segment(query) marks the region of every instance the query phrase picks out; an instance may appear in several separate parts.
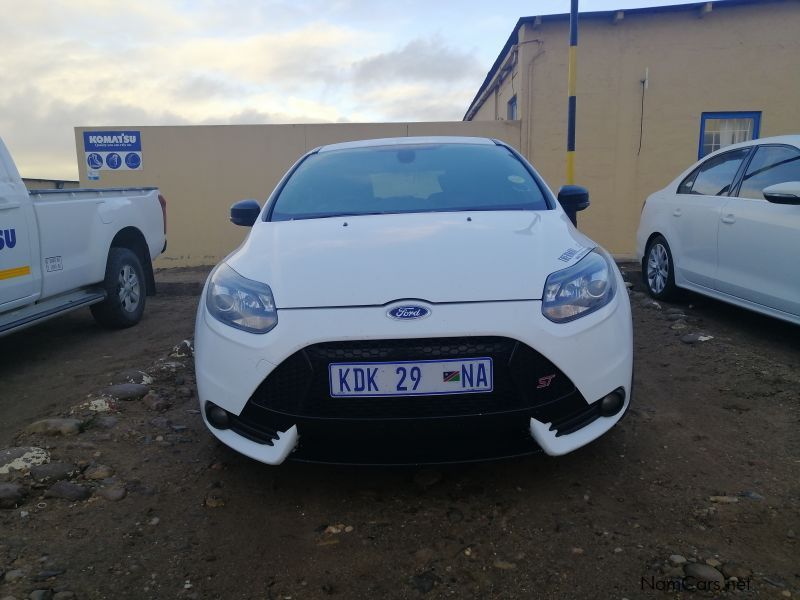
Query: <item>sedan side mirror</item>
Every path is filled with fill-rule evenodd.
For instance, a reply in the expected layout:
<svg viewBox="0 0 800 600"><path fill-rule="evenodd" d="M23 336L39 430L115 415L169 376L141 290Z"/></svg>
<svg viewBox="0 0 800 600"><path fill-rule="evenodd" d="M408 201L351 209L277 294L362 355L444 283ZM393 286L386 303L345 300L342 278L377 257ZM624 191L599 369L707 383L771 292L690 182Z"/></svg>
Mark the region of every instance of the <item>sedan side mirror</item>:
<svg viewBox="0 0 800 600"><path fill-rule="evenodd" d="M232 205L230 211L230 220L233 224L241 226L252 227L258 218L261 209L257 201L252 199L246 199L237 202Z"/></svg>
<svg viewBox="0 0 800 600"><path fill-rule="evenodd" d="M762 192L766 200L772 203L794 205L800 205L800 182L796 181L790 181L769 186L763 189Z"/></svg>
<svg viewBox="0 0 800 600"><path fill-rule="evenodd" d="M575 185L563 185L558 193L558 200L561 205L574 225L577 225L576 218L576 213L585 209L590 205L589 197L589 193L587 189L583 187Z"/></svg>

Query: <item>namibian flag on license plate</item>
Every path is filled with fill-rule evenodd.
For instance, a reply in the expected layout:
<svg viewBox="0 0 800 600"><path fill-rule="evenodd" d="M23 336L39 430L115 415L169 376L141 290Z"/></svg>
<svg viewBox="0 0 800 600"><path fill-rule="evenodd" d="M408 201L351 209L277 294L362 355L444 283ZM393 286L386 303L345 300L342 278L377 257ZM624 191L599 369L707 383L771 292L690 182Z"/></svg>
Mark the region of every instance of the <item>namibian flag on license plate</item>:
<svg viewBox="0 0 800 600"><path fill-rule="evenodd" d="M460 382L460 371L443 371L443 382Z"/></svg>

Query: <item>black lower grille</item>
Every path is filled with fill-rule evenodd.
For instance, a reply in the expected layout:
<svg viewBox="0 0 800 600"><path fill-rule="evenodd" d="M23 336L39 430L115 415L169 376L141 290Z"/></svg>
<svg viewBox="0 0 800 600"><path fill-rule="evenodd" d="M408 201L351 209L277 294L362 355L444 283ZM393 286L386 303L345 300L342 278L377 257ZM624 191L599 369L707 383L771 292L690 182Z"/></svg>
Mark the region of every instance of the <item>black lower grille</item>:
<svg viewBox="0 0 800 600"><path fill-rule="evenodd" d="M601 416L600 407L600 402L595 402L576 412L557 419L553 421L550 427L550 431L556 431L556 437L570 434L590 424Z"/></svg>
<svg viewBox="0 0 800 600"><path fill-rule="evenodd" d="M309 346L293 354L274 370L259 387L251 399L257 406L277 412L300 417L356 419L384 419L429 418L492 414L536 409L574 392L574 386L568 378L542 355L520 342L505 337L459 337L388 340L328 342ZM494 372L494 390L489 393L479 393L425 396L365 397L331 398L328 377L330 363L355 361L384 362L479 357L492 357Z"/></svg>
<svg viewBox="0 0 800 600"><path fill-rule="evenodd" d="M230 429L249 440L261 444L272 446L274 441L278 439L276 428L264 424L264 420L259 418L246 409L241 415L237 416L229 413L229 425Z"/></svg>
<svg viewBox="0 0 800 600"><path fill-rule="evenodd" d="M309 346L288 357L262 382L240 415L233 420L232 429L261 443L273 443L275 433L296 425L301 437L292 459L320 462L372 464L412 464L485 460L533 453L539 450L530 433L530 418L555 425L560 436L585 424L588 404L570 380L545 357L520 341L502 337L459 337L447 338L328 342ZM328 377L330 363L340 362L389 362L439 359L465 359L491 356L494 370L494 390L490 393L478 393L426 396L331 398Z"/></svg>

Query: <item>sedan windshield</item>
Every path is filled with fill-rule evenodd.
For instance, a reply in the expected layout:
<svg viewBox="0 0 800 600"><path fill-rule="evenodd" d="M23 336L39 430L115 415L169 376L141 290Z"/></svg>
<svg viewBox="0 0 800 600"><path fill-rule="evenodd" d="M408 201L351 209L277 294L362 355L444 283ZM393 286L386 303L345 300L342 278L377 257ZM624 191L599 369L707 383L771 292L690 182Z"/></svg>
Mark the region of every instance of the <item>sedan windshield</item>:
<svg viewBox="0 0 800 600"><path fill-rule="evenodd" d="M542 189L524 165L506 148L492 144L442 144L399 145L324 151L308 156L292 175L280 192L271 214L272 221L329 217L333 216L443 211L544 210L549 208Z"/></svg>

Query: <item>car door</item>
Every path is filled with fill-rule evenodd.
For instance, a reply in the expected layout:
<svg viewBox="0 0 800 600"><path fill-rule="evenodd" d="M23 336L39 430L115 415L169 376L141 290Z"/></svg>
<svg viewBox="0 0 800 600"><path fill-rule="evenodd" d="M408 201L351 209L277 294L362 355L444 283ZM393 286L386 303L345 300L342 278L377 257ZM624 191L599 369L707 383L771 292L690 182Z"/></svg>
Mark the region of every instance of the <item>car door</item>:
<svg viewBox="0 0 800 600"><path fill-rule="evenodd" d="M27 191L7 153L1 151L5 149L0 146L0 311L12 308L28 297L31 301L38 290L37 269L33 263L33 250L29 238L30 212L30 202Z"/></svg>
<svg viewBox="0 0 800 600"><path fill-rule="evenodd" d="M675 239L670 240L676 273L679 277L697 285L713 289L716 284L717 260L717 236L721 211L744 160L752 150L749 146L713 156L697 167L680 185L669 206L669 217Z"/></svg>
<svg viewBox="0 0 800 600"><path fill-rule="evenodd" d="M718 241L718 290L733 296L795 315L800 315L800 205L770 203L765 198L761 190L775 184L800 180L800 150L794 146L770 144L758 146L745 170L736 195L729 198L721 211Z"/></svg>

